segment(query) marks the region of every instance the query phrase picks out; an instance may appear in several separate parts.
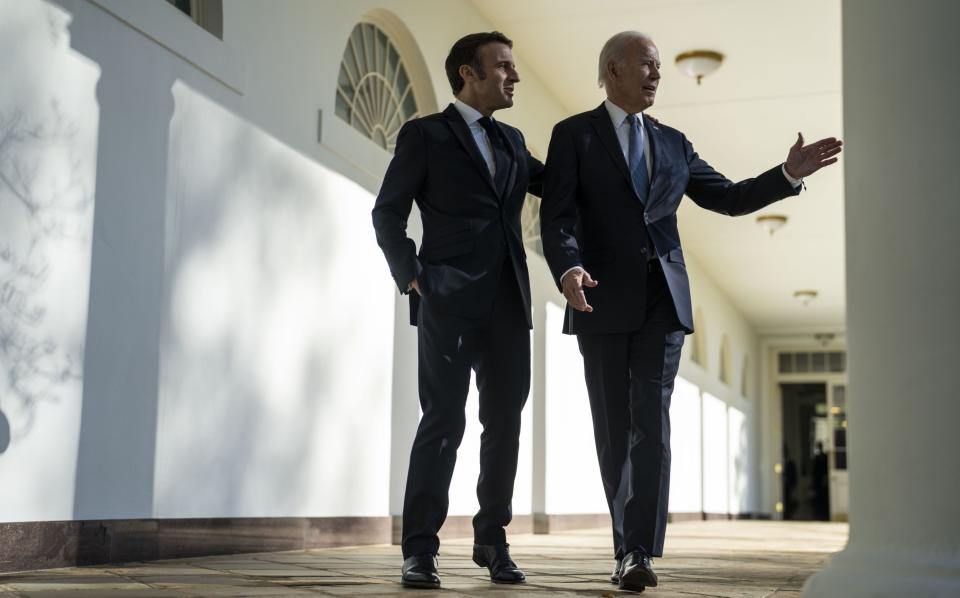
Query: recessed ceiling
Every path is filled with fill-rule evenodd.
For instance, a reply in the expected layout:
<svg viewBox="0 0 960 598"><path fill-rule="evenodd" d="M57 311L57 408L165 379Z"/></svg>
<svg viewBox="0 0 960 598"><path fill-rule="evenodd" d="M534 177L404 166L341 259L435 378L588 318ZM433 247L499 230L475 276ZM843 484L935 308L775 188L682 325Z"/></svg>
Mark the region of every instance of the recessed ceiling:
<svg viewBox="0 0 960 598"><path fill-rule="evenodd" d="M799 130L809 142L829 135L842 136L841 55L840 4L834 0L787 1L751 0L595 0L588 3L551 0L473 0L478 10L497 28L515 40L514 52L571 114L596 107L605 97L596 84L598 52L612 34L632 28L650 35L659 47L663 67L657 102L647 113L686 133L701 156L734 181L754 175L783 161ZM843 175L841 162L808 178L805 192L759 212L789 215L789 223L772 237L750 217L731 218L708 212L686 199L679 215L684 246L749 321L762 332L843 329L845 321ZM673 57L690 49L713 49L726 55L722 67L699 86L676 69ZM792 297L795 289L817 289L818 299L805 308Z"/></svg>

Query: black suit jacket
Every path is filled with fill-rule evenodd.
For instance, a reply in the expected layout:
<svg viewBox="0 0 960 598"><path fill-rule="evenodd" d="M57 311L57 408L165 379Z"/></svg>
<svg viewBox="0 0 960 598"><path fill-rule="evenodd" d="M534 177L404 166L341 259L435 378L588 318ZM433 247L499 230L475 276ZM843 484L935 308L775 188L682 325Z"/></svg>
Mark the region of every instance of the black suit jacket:
<svg viewBox="0 0 960 598"><path fill-rule="evenodd" d="M700 158L682 132L643 116L653 158L648 200L645 206L633 190L627 165L606 107L602 103L597 109L567 118L555 126L549 147L541 214L544 253L559 288L561 275L573 266L582 265L600 284L585 291L593 313L578 312L567 305L564 330L568 334L626 332L638 329L645 320L647 261L652 247L661 263L677 312L678 319L688 332L693 332L693 319L688 278L675 215L685 194L700 206L727 215L748 214L782 198L797 194L783 175L779 165L754 178L733 183Z"/></svg>
<svg viewBox="0 0 960 598"><path fill-rule="evenodd" d="M524 138L518 129L496 121L502 131L510 157L507 180L502 192L498 191L467 124L452 103L443 112L408 121L399 132L394 156L387 170L372 213L378 243L385 255L392 275L401 292L406 293L410 280L417 279L427 305L438 312L467 319L482 319L490 313L506 252L516 273L528 324L532 326L529 281L520 223L520 214L527 191L539 195L544 166L526 150ZM406 235L406 224L414 200L422 216L423 235L419 255L413 240ZM411 324L417 325L419 295L411 291Z"/></svg>

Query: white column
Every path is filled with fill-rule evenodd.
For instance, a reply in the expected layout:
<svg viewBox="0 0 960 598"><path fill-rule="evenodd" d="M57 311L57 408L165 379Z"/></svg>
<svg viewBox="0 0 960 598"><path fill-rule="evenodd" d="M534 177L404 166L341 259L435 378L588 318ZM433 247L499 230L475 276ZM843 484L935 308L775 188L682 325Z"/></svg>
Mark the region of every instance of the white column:
<svg viewBox="0 0 960 598"><path fill-rule="evenodd" d="M542 290L533 285L532 293L533 299L533 316L534 322L533 331L531 407L532 413L532 511L534 533L549 533L549 519L546 509L546 345L547 324L546 311L547 302L543 295Z"/></svg>
<svg viewBox="0 0 960 598"><path fill-rule="evenodd" d="M904 597L960 596L960 396L956 374L960 360L960 195L958 188L960 129L960 39L956 31L960 18L960 4L952 0L845 0L843 6L843 45L846 208L850 450L850 539L847 547L804 585L804 597Z"/></svg>

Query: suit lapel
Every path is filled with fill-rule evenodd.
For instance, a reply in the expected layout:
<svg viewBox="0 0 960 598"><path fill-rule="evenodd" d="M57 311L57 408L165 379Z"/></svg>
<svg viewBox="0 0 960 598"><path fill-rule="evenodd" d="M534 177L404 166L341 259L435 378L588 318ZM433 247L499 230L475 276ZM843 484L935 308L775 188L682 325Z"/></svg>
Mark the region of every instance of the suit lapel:
<svg viewBox="0 0 960 598"><path fill-rule="evenodd" d="M454 134L470 157L476 168L479 170L482 177L493 191L499 198L499 193L491 176L486 163L482 156L466 123L453 104L450 104L442 113Z"/></svg>
<svg viewBox="0 0 960 598"><path fill-rule="evenodd" d="M652 205L655 205L662 194L658 192L660 188L667 178L663 174L668 164L668 159L666 155L661 132L659 125L644 114L644 127L649 139L650 146L652 154L652 164L650 178L650 189L646 209L649 210Z"/></svg>
<svg viewBox="0 0 960 598"><path fill-rule="evenodd" d="M608 112L603 104L602 104L591 113L592 124L607 151L623 175L633 189L633 184L631 176L619 142Z"/></svg>
<svg viewBox="0 0 960 598"><path fill-rule="evenodd" d="M504 188L502 198L504 199L510 196L510 193L513 189L516 183L517 171L518 170L517 151L512 135L508 135L505 129L506 127L494 121L501 132L507 148L509 159L508 174Z"/></svg>

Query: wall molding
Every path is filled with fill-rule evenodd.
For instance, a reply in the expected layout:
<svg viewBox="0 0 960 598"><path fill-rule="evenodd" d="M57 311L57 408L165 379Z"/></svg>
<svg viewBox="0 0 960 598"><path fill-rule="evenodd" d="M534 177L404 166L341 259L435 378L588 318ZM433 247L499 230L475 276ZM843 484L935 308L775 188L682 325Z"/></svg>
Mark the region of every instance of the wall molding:
<svg viewBox="0 0 960 598"><path fill-rule="evenodd" d="M246 86L246 72L237 52L229 45L202 28L168 2L132 2L128 0L87 0L94 5L168 51L238 94L242 95Z"/></svg>
<svg viewBox="0 0 960 598"><path fill-rule="evenodd" d="M0 523L0 572L7 572L214 555L309 549L353 545L390 543L390 517L335 517L331 518L228 518L101 520Z"/></svg>

